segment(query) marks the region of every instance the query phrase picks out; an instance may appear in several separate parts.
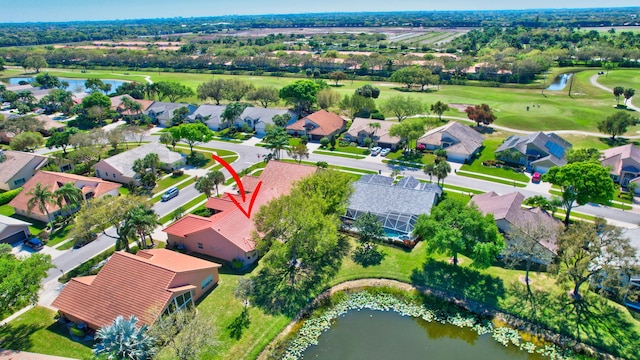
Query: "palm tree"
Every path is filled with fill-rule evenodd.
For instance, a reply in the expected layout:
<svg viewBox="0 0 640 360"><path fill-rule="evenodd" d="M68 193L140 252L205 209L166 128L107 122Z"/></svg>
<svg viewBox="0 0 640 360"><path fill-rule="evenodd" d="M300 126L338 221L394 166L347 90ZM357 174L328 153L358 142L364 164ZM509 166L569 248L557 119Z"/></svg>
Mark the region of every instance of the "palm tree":
<svg viewBox="0 0 640 360"><path fill-rule="evenodd" d="M446 161L441 161L437 164L436 164L433 170L433 174L437 177L438 183L442 188L444 185L444 180L451 171L451 167L449 163Z"/></svg>
<svg viewBox="0 0 640 360"><path fill-rule="evenodd" d="M382 127L381 126L379 122L370 122L368 125L368 126L371 130L370 135L370 137L373 141L373 138L378 130Z"/></svg>
<svg viewBox="0 0 640 360"><path fill-rule="evenodd" d="M37 206L39 211L45 213L47 217L47 222L51 227L51 233L53 233L53 225L49 211L47 207L48 204L55 205L55 197L53 193L49 190L48 186L44 186L40 183L38 183L26 194L31 196L27 203L27 207L29 214L33 208Z"/></svg>
<svg viewBox="0 0 640 360"><path fill-rule="evenodd" d="M206 176L211 177L216 188L216 194L219 195L218 186L219 184L223 184L225 180L224 174L221 171L217 170L211 170Z"/></svg>
<svg viewBox="0 0 640 360"><path fill-rule="evenodd" d="M196 181L195 184L195 189L200 192L205 194L207 198L211 198L211 193L216 184L214 184L213 179L207 175L199 177Z"/></svg>
<svg viewBox="0 0 640 360"><path fill-rule="evenodd" d="M434 174L435 163L431 162L433 163L426 164L423 169L423 172L429 176L429 180L430 182L432 181L432 177Z"/></svg>
<svg viewBox="0 0 640 360"><path fill-rule="evenodd" d="M152 246L155 244L151 235L158 223L157 216L154 210L149 208L144 204L138 204L138 206L129 210L125 216L123 229L124 228L126 236L137 236L140 249L147 249L146 236L149 236Z"/></svg>
<svg viewBox="0 0 640 360"><path fill-rule="evenodd" d="M105 358L126 359L134 359L141 360L151 358L154 352L155 339L147 333L148 329L148 325L137 326L138 320L133 314L127 321L123 316L116 317L111 325L100 328L96 333L96 337L98 341L93 351L96 356L105 355Z"/></svg>
<svg viewBox="0 0 640 360"><path fill-rule="evenodd" d="M72 211L78 208L81 204L83 200L83 196L82 192L79 188L75 187L72 182L68 182L53 192L53 198L55 199L56 203L63 211L68 212Z"/></svg>
<svg viewBox="0 0 640 360"><path fill-rule="evenodd" d="M265 147L272 150L275 159L278 160L280 159L281 150L285 149L289 145L289 141L286 132L285 128L275 127L271 127L266 133L264 138L264 142L266 143Z"/></svg>
<svg viewBox="0 0 640 360"><path fill-rule="evenodd" d="M151 168L153 174L155 175L156 173L156 168L160 166L161 163L158 154L154 153L148 153L143 159L144 162L147 167Z"/></svg>

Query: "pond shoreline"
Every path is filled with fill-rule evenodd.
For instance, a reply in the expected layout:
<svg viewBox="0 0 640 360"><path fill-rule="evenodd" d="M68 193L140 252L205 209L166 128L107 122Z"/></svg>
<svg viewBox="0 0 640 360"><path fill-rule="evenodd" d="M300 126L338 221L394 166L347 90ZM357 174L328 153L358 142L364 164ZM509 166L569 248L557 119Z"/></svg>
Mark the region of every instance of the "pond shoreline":
<svg viewBox="0 0 640 360"><path fill-rule="evenodd" d="M278 344L287 338L295 327L307 316L325 299L339 292L351 290L362 290L372 287L390 287L409 292L416 291L445 300L470 312L478 315L495 319L506 324L507 326L535 336L564 348L569 348L579 354L585 354L596 359L615 359L612 355L603 352L592 346L579 342L574 339L554 332L541 326L519 318L510 314L494 309L478 302L461 299L448 293L424 287L417 287L410 284L395 280L378 278L370 278L343 282L324 291L300 311L296 316L261 352L257 359L266 360Z"/></svg>

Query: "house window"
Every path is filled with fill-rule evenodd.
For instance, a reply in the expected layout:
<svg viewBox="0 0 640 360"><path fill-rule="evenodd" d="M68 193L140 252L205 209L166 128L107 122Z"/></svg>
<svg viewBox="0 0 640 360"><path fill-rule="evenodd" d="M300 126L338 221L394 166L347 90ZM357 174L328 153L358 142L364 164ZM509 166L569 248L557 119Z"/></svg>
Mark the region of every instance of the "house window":
<svg viewBox="0 0 640 360"><path fill-rule="evenodd" d="M108 172L105 173L106 177L110 176L109 175Z"/></svg>
<svg viewBox="0 0 640 360"><path fill-rule="evenodd" d="M23 178L17 180L15 180L14 183L15 186L20 186L26 182L27 181Z"/></svg>
<svg viewBox="0 0 640 360"><path fill-rule="evenodd" d="M193 304L192 296L191 291L189 291L175 297L168 305L164 312L164 315L169 315L177 311L182 309L187 306L192 306Z"/></svg>
<svg viewBox="0 0 640 360"><path fill-rule="evenodd" d="M203 244L199 242L197 245L198 249L203 249Z"/></svg>
<svg viewBox="0 0 640 360"><path fill-rule="evenodd" d="M95 172L96 170L96 175L97 177L101 177L100 172L100 171L96 169Z"/></svg>
<svg viewBox="0 0 640 360"><path fill-rule="evenodd" d="M116 178L116 174L115 173L111 175L113 175L113 178Z"/></svg>
<svg viewBox="0 0 640 360"><path fill-rule="evenodd" d="M213 277L214 276L210 275L201 283L201 289L203 290L213 282Z"/></svg>

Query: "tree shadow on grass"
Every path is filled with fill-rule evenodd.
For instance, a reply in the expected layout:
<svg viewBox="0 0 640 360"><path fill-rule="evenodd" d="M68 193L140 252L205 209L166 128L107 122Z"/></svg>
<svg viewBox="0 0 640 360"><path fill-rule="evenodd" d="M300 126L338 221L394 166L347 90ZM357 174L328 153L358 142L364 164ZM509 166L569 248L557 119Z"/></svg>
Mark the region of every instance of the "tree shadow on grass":
<svg viewBox="0 0 640 360"><path fill-rule="evenodd" d="M244 308L242 312L226 327L230 332L230 337L238 341L242 336L244 330L250 326L250 316L247 308Z"/></svg>
<svg viewBox="0 0 640 360"><path fill-rule="evenodd" d="M386 256L386 253L378 248L376 244L365 243L360 245L353 251L352 256L352 260L356 263L366 268L366 267L378 265L383 261Z"/></svg>
<svg viewBox="0 0 640 360"><path fill-rule="evenodd" d="M497 277L481 273L473 269L453 265L431 259L427 259L421 269L414 269L411 276L411 280L414 285L418 287L425 287L445 292L449 294L457 296L465 300L472 300L495 308L498 304L498 300L504 296L505 290L502 279Z"/></svg>
<svg viewBox="0 0 640 360"><path fill-rule="evenodd" d="M15 350L29 351L33 345L30 337L40 328L32 324L26 324L17 326L10 323L0 326L0 348Z"/></svg>
<svg viewBox="0 0 640 360"><path fill-rule="evenodd" d="M533 289L529 292L524 284L512 283L508 288L509 295L504 304L505 311L554 331L589 344L611 354L627 358L637 357L636 349L637 341L640 335L634 328L633 324L624 316L624 312L600 296L589 294L579 299L574 299L566 292L560 295L537 289Z"/></svg>

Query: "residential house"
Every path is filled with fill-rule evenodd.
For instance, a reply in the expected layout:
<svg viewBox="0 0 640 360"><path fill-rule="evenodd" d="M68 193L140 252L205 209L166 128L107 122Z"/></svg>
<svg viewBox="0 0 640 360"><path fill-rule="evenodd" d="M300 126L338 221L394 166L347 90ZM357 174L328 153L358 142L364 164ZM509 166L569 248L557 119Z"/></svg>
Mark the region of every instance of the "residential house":
<svg viewBox="0 0 640 360"><path fill-rule="evenodd" d="M30 238L30 232L29 227L31 223L19 220L8 216L0 215L0 243L12 244L26 240Z"/></svg>
<svg viewBox="0 0 640 360"><path fill-rule="evenodd" d="M114 181L123 184L127 184L131 182L139 182L133 169L134 160L143 159L146 155L154 153L158 155L160 162L160 168L167 171L176 170L186 164L186 155L172 151L162 144L152 142L126 151L116 155L100 161L94 165L97 177L106 180Z"/></svg>
<svg viewBox="0 0 640 360"><path fill-rule="evenodd" d="M447 153L447 160L462 163L469 162L475 154L479 152L485 137L469 126L456 122L451 122L443 126L430 130L417 140L417 145L423 145L426 150L444 149Z"/></svg>
<svg viewBox="0 0 640 360"><path fill-rule="evenodd" d="M355 118L347 132L343 136L344 139L350 142L356 142L359 146L364 146L365 139L370 138L372 139L372 145L384 148L396 149L401 141L401 137L388 135L392 125L398 123L365 118ZM379 128L372 126L370 124L378 124Z"/></svg>
<svg viewBox="0 0 640 360"><path fill-rule="evenodd" d="M172 126L172 120L174 111L179 108L186 107L189 111L187 116L191 114L196 110L195 106L188 104L182 103L162 102L156 101L147 108L147 110L143 112L151 118L153 123L161 126L168 127Z"/></svg>
<svg viewBox="0 0 640 360"><path fill-rule="evenodd" d="M632 144L629 144L609 149L603 151L603 155L601 160L601 164L610 169L610 174L614 182L621 184L622 186L626 186L630 183L636 183L635 193L640 194L640 148Z"/></svg>
<svg viewBox="0 0 640 360"><path fill-rule="evenodd" d="M540 208L522 208L522 203L526 197L522 194L518 192L500 195L492 191L485 193L476 195L471 199L471 203L476 205L483 214L493 214L497 226L501 232L508 234L513 226L528 226L543 227L548 228L552 234L555 226L557 228L562 228L562 223L551 215L546 211ZM549 258L553 258L557 253L557 248L555 236L539 240L541 250L549 251ZM510 240L507 235L506 240L508 243Z"/></svg>
<svg viewBox="0 0 640 360"><path fill-rule="evenodd" d="M84 198L89 199L95 197L100 197L105 195L118 196L121 185L112 182L108 182L98 178L81 176L72 174L46 171L38 171L34 176L23 185L23 190L8 204L15 209L16 214L21 215L36 220L44 222L48 222L46 212L42 212L37 206L30 210L28 208L28 203L31 197L28 193L39 183L51 192L55 191L67 183L72 183L77 188L81 190ZM46 206L52 219L59 215L62 215L61 207L54 203L48 203Z"/></svg>
<svg viewBox="0 0 640 360"><path fill-rule="evenodd" d="M198 107L193 113L188 116L188 120L192 122L199 121L205 123L210 129L214 131L218 131L223 129L227 126L222 118L222 114L227 107L224 105L219 105L203 104Z"/></svg>
<svg viewBox="0 0 640 360"><path fill-rule="evenodd" d="M8 150L0 150L0 190L8 191L24 185L30 178L34 176L37 171L47 165L48 157L32 153Z"/></svg>
<svg viewBox="0 0 640 360"><path fill-rule="evenodd" d="M252 238L252 234L255 230L253 221L249 218L226 196L218 198L210 198L205 206L213 211L213 215L209 217L203 217L190 214L170 225L162 231L168 234L167 245L182 246L188 251L200 253L230 262L237 259L246 265L251 264L257 260L259 254L256 250L256 245ZM316 172L316 167L275 161L270 161L259 177L247 176L242 178L244 189L247 193L246 202L238 195L232 195L246 210L252 198L252 194L261 182L260 188L253 205L253 213L272 199L288 194L294 182L311 175Z"/></svg>
<svg viewBox="0 0 640 360"><path fill-rule="evenodd" d="M274 125L273 117L277 115L281 115L289 114L291 118L287 125L294 123L298 116L293 112L289 110L258 107L247 107L235 121L234 123L236 127L241 128L246 125L256 132L256 136L263 137L266 133L266 127L269 125Z"/></svg>
<svg viewBox="0 0 640 360"><path fill-rule="evenodd" d="M111 108L119 113L123 116L137 116L145 112L154 102L153 100L136 99L127 94L116 96L110 98L111 102ZM124 98L127 98L132 101L136 102L141 105L140 112L135 113L130 110L126 110L123 101Z"/></svg>
<svg viewBox="0 0 640 360"><path fill-rule="evenodd" d="M532 134L522 135L513 135L508 137L498 148L495 153L497 159L508 163L522 165L529 171L544 174L553 166L562 166L566 164L566 153L572 146L571 144L554 133L549 133L537 132Z"/></svg>
<svg viewBox="0 0 640 360"><path fill-rule="evenodd" d="M346 129L346 121L341 117L336 114L324 110L320 110L301 119L287 126L286 129L289 134L300 136L306 135L310 141L318 141L324 137L337 136Z"/></svg>
<svg viewBox="0 0 640 360"><path fill-rule="evenodd" d="M222 265L165 249L140 250L136 255L121 251L115 252L97 275L72 278L51 305L59 310L60 314L69 321L86 324L90 328L95 330L110 324L116 317L121 315L127 318L133 315L137 317L141 324L151 325L164 313L172 313L187 306L192 305L219 282L218 268Z"/></svg>
<svg viewBox="0 0 640 360"><path fill-rule="evenodd" d="M351 225L355 220L364 214L369 213L375 214L390 238L412 238L415 224L419 215L430 213L431 209L437 202L442 192L441 188L434 184L423 183L411 176L402 178L394 185L394 178L373 174L363 176L353 184L354 190L348 201L346 213L342 218L347 226Z"/></svg>

